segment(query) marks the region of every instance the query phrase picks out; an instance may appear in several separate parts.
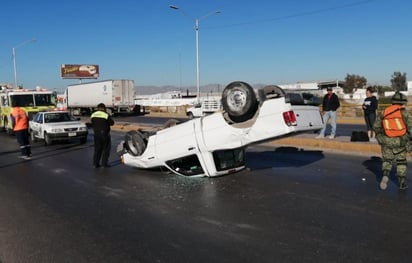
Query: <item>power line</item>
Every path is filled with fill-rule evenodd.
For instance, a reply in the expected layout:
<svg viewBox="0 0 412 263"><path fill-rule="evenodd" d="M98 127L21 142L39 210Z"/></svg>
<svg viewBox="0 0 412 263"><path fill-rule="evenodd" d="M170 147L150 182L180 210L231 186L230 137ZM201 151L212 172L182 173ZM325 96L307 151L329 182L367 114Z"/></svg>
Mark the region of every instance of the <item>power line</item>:
<svg viewBox="0 0 412 263"><path fill-rule="evenodd" d="M247 25L251 25L255 24L266 23L276 21L289 19L299 17L312 15L322 13L328 12L336 10L348 8L365 4L376 1L378 0L362 0L364 1L359 1L351 3L336 6L313 10L294 14L278 17L251 21L238 23L229 24L227 25L215 26L203 27L206 28L211 29L218 28L233 27Z"/></svg>

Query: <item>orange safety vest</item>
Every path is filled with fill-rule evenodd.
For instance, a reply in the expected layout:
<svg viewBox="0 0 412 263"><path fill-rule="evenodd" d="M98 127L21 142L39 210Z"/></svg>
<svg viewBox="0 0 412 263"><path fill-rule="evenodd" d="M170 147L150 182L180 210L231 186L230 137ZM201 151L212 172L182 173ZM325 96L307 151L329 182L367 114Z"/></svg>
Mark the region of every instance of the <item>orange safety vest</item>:
<svg viewBox="0 0 412 263"><path fill-rule="evenodd" d="M18 131L26 129L28 129L28 119L27 115L25 111L19 107L14 107L11 114L14 119L14 124L13 131Z"/></svg>
<svg viewBox="0 0 412 263"><path fill-rule="evenodd" d="M405 135L407 130L406 126L401 113L401 109L404 107L400 105L391 105L385 109L383 113L382 124L386 136L391 137L400 137Z"/></svg>

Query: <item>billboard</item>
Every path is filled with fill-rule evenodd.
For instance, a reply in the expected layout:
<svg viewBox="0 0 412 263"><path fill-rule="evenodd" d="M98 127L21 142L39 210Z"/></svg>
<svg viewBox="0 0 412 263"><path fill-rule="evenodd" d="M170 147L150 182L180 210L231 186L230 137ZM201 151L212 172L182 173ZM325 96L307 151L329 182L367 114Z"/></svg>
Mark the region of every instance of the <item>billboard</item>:
<svg viewBox="0 0 412 263"><path fill-rule="evenodd" d="M74 78L78 79L82 79L93 78L95 79L99 77L99 66L97 65L83 64L62 64L61 67L61 77L64 79Z"/></svg>

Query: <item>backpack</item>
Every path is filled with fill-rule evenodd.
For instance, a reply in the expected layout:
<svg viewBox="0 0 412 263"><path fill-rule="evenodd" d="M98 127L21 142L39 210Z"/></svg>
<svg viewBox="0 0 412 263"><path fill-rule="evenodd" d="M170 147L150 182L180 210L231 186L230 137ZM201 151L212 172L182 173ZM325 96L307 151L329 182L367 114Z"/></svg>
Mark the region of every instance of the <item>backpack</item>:
<svg viewBox="0 0 412 263"><path fill-rule="evenodd" d="M386 136L391 137L400 137L405 135L407 130L406 126L401 113L402 106L400 105L391 105L384 110L383 114L382 125Z"/></svg>
<svg viewBox="0 0 412 263"><path fill-rule="evenodd" d="M365 142L369 141L369 137L367 133L368 132L362 131L352 131L352 135L351 136L350 141L355 142Z"/></svg>

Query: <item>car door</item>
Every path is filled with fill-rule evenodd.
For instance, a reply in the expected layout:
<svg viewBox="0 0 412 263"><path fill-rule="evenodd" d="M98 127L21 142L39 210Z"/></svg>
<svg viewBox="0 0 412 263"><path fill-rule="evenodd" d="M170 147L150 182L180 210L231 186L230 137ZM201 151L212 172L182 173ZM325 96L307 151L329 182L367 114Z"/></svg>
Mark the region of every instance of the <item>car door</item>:
<svg viewBox="0 0 412 263"><path fill-rule="evenodd" d="M43 116L44 114L42 113L37 113L34 117L32 121L32 124L31 129L35 136L38 137L43 137L41 136L42 132Z"/></svg>

